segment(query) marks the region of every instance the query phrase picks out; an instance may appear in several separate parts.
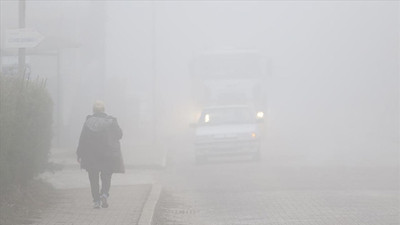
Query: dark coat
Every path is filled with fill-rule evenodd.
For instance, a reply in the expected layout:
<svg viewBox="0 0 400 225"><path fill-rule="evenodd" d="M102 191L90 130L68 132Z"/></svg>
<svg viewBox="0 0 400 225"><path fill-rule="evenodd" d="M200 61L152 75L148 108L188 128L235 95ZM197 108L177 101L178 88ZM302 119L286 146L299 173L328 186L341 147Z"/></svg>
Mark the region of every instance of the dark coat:
<svg viewBox="0 0 400 225"><path fill-rule="evenodd" d="M97 113L88 116L83 126L77 150L77 156L81 161L81 168L88 170L101 171L115 173L124 173L125 170L119 141L122 137L122 131L119 126L117 120L115 118L104 113Z"/></svg>

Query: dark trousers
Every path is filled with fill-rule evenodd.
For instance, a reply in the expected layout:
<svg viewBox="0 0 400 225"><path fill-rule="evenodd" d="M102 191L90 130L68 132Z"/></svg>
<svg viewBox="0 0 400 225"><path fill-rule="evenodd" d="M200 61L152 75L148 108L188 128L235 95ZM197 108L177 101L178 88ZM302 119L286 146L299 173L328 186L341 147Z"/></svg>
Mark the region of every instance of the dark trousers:
<svg viewBox="0 0 400 225"><path fill-rule="evenodd" d="M111 179L112 173L108 172L92 171L88 171L89 179L91 187L91 191L93 199L94 202L99 201L100 201L100 196L103 195L109 196L109 192L111 184ZM100 174L101 182L101 190L99 191L100 188L99 183L99 176Z"/></svg>

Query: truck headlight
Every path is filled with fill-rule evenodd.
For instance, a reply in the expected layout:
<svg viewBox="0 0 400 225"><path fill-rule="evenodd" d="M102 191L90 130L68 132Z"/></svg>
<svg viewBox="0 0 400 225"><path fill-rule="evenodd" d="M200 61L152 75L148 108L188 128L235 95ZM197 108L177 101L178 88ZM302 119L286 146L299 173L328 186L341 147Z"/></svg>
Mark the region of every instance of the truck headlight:
<svg viewBox="0 0 400 225"><path fill-rule="evenodd" d="M256 139L257 137L258 139L258 134L256 132L253 132L249 133L244 133L239 136L239 139L242 140L247 140L247 141Z"/></svg>
<svg viewBox="0 0 400 225"><path fill-rule="evenodd" d="M257 112L256 117L257 115L257 119L262 119L264 117L264 113L262 111L258 111L260 112Z"/></svg>
<svg viewBox="0 0 400 225"><path fill-rule="evenodd" d="M210 115L208 114L206 114L204 118L204 122L207 123L210 121Z"/></svg>

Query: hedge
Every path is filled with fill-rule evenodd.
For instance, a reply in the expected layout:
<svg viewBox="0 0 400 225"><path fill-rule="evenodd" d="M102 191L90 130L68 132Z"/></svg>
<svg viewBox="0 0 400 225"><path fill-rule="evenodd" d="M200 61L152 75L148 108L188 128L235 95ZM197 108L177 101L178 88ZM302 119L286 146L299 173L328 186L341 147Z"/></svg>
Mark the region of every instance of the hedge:
<svg viewBox="0 0 400 225"><path fill-rule="evenodd" d="M31 81L21 78L0 75L0 194L2 195L11 188L23 186L27 184L31 179L45 170L48 164L52 135L52 114L53 104L51 98L46 89L45 80L41 79Z"/></svg>

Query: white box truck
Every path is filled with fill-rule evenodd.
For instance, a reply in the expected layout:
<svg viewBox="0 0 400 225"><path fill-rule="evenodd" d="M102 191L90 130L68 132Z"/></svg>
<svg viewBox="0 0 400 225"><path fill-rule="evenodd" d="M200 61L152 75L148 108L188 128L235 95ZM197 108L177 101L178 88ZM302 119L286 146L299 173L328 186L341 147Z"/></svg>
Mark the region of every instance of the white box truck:
<svg viewBox="0 0 400 225"><path fill-rule="evenodd" d="M263 123L263 113L266 109L266 68L266 63L257 51L248 51L229 50L227 51L220 51L204 52L196 56L192 66L192 79L193 111L197 118L197 122L195 126L194 148L196 161L200 163L207 161L208 158L218 156L241 155L249 155L254 159L260 159L260 148L264 134Z"/></svg>

